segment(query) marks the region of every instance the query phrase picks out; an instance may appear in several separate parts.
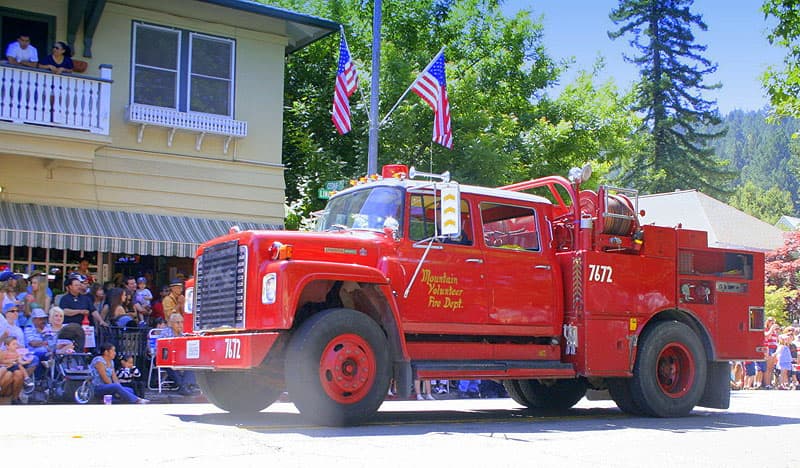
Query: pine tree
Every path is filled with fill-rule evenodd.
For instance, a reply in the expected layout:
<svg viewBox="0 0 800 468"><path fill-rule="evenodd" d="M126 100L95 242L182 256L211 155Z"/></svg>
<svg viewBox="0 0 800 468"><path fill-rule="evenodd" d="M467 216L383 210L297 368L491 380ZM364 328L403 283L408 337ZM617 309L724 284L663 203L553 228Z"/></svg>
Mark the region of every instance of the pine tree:
<svg viewBox="0 0 800 468"><path fill-rule="evenodd" d="M693 28L705 31L707 27L700 16L689 11L694 0L620 0L619 6L609 16L620 29L608 33L611 40L630 35L630 44L639 55L624 58L639 67L641 80L636 86L635 110L643 116L643 130L649 132L652 138L649 150L627 161L621 161L619 181L624 185L633 185L646 192L664 192L680 189L698 188L718 198L729 192L728 185L737 173L728 167L728 163L716 158L711 142L725 133L724 127L718 127L720 120L715 101L703 98L701 92L719 88L721 84L705 85L703 79L716 70L716 65L701 55L707 47L695 43Z"/></svg>

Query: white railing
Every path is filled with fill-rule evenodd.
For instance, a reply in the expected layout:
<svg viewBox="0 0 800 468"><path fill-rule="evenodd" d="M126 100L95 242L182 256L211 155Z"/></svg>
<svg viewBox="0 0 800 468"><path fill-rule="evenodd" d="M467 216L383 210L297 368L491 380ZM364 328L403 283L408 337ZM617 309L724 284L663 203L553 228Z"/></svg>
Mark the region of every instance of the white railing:
<svg viewBox="0 0 800 468"><path fill-rule="evenodd" d="M247 136L247 122L232 119L228 117L178 111L174 109L134 103L128 106L127 118L129 122L139 124L139 130L137 140L141 144L145 127L149 125L169 128L167 145L171 147L175 131L179 130L197 133L196 142L196 150L200 151L203 139L206 134L221 135L225 137L224 152L227 153L229 144L232 138L242 138Z"/></svg>
<svg viewBox="0 0 800 468"><path fill-rule="evenodd" d="M111 91L111 65L100 65L101 77L88 77L72 74L57 75L48 71L10 65L0 65L0 119L23 124L34 124L82 130L104 135L109 135L109 115Z"/></svg>

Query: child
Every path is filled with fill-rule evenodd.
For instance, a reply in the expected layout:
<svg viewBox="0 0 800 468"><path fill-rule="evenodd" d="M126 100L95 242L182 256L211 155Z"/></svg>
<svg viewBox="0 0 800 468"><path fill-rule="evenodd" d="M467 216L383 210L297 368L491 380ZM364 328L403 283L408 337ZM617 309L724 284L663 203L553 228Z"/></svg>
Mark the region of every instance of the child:
<svg viewBox="0 0 800 468"><path fill-rule="evenodd" d="M133 356L122 356L120 359L120 367L117 371L117 376L120 384L131 389L140 398L144 398L144 393L143 384L140 379L142 375L140 371L135 365Z"/></svg>
<svg viewBox="0 0 800 468"><path fill-rule="evenodd" d="M25 348L20 346L16 337L12 336L8 336L3 341L4 348L0 353L0 362L7 368L7 372L12 373L12 379L15 388L11 398L17 399L23 403L27 403L27 397L33 390L33 381L30 376L35 368L32 366L33 362L33 354ZM21 381L21 384L18 389L16 387Z"/></svg>
<svg viewBox="0 0 800 468"><path fill-rule="evenodd" d="M777 358L776 366L779 371L780 369L780 384L779 388L783 390L789 390L789 371L793 370L792 362L792 358L789 345L791 343L789 335L780 335L778 339L778 346L775 355Z"/></svg>
<svg viewBox="0 0 800 468"><path fill-rule="evenodd" d="M150 316L152 310L151 305L153 297L152 292L147 287L147 281L145 277L139 277L137 280L137 288L134 294L133 300L134 308L141 319L145 319Z"/></svg>
<svg viewBox="0 0 800 468"><path fill-rule="evenodd" d="M0 376L0 381L2 385L0 396L5 404L13 400L17 400L22 393L27 375L23 367L25 363L18 351L18 339L12 336L8 336L2 341L3 347L0 351L0 366L4 371Z"/></svg>

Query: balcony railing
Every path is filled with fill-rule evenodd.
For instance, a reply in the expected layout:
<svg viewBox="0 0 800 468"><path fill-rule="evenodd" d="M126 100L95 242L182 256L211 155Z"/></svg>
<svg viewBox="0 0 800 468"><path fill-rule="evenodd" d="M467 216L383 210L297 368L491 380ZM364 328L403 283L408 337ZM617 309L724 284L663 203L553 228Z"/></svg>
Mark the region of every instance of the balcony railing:
<svg viewBox="0 0 800 468"><path fill-rule="evenodd" d="M247 122L232 119L228 117L197 113L183 112L168 108L134 103L129 106L127 114L128 121L139 125L137 140L141 144L145 127L148 125L169 128L167 145L171 146L176 131L178 130L196 133L196 150L200 151L205 134L220 135L225 137L223 150L226 155L232 138L243 138L247 136Z"/></svg>
<svg viewBox="0 0 800 468"><path fill-rule="evenodd" d="M48 71L3 64L0 68L0 120L10 121L14 123L33 124L82 130L104 135L109 135L109 115L111 91L111 65L100 65L101 77L89 77L72 74L57 75Z"/></svg>

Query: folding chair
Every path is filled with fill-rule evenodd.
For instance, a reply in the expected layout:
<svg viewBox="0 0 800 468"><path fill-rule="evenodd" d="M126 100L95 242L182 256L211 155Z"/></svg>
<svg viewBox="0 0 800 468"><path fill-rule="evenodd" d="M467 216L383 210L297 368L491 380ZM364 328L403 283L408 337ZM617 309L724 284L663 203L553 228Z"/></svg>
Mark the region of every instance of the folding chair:
<svg viewBox="0 0 800 468"><path fill-rule="evenodd" d="M150 357L150 364L148 372L147 385L149 390L156 390L161 393L162 389L175 390L177 387L173 381L167 379L167 374L166 370L156 366L156 342L163 329L153 328L148 333L148 341Z"/></svg>

